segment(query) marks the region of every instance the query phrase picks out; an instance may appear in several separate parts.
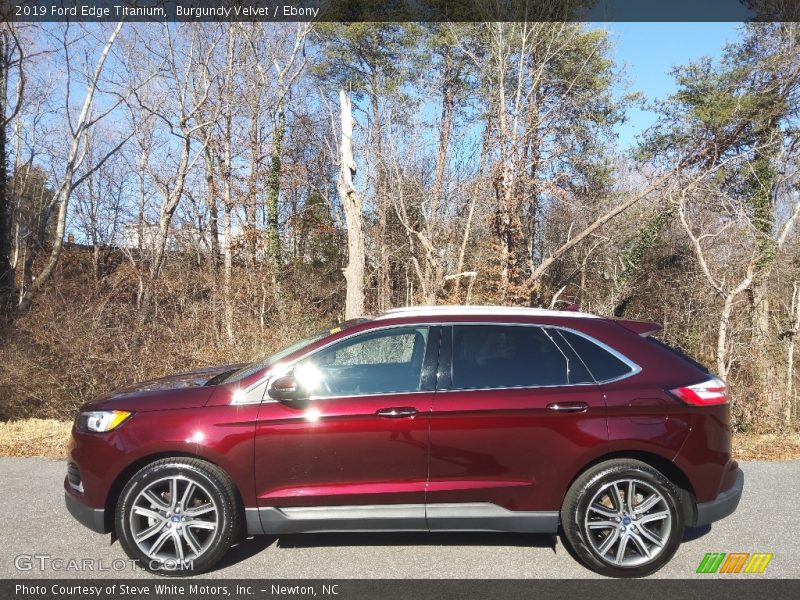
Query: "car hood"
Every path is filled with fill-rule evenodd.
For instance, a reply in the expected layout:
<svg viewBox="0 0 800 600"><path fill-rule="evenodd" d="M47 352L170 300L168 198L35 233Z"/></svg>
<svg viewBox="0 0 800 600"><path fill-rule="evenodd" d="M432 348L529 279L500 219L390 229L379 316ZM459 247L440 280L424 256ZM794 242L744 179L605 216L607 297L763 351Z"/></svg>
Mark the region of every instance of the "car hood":
<svg viewBox="0 0 800 600"><path fill-rule="evenodd" d="M215 387L205 385L209 380L218 375L245 366L242 364L226 364L198 369L138 383L120 388L84 406L81 410L120 409L139 411L152 410L164 410L180 408L191 408L205 405Z"/></svg>
<svg viewBox="0 0 800 600"><path fill-rule="evenodd" d="M132 392L142 392L166 390L203 386L212 378L225 372L240 368L245 365L241 364L227 364L201 368L190 371L150 380L138 383L115 390L111 395L124 394L129 394Z"/></svg>

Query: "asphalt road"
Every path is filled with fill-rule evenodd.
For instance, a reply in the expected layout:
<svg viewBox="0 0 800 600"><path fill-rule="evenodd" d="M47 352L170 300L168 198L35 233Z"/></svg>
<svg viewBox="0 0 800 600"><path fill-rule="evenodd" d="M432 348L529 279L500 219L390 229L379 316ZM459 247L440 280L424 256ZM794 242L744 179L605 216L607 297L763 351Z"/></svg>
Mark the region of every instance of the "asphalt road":
<svg viewBox="0 0 800 600"><path fill-rule="evenodd" d="M523 534L450 534L400 533L396 534L314 534L251 538L231 550L220 567L206 577L259 578L584 578L596 576L574 561L559 541L550 536ZM127 560L118 542L112 544L110 537L93 533L73 520L64 507L62 484L66 465L59 460L2 458L0 462L0 478L3 500L0 504L0 578L55 577L90 579L96 577L151 577L145 571L114 571L112 560ZM775 554L765 573L756 577L800 578L800 461L782 462L743 462L746 479L744 495L736 514L706 529L689 530L675 558L653 577L670 578L703 577L744 577L740 575L695 575L695 569L706 552L771 552ZM24 557L47 556L51 559L100 559L108 570L100 572L40 570L37 565L43 560ZM15 563L34 567L29 570L17 570Z"/></svg>

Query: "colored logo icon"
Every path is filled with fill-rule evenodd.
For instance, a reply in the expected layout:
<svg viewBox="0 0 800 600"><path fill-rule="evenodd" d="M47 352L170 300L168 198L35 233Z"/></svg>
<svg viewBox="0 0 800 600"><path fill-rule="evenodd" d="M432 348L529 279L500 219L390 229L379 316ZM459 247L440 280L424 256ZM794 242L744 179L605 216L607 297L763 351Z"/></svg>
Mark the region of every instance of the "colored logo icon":
<svg viewBox="0 0 800 600"><path fill-rule="evenodd" d="M704 574L715 574L763 573L774 556L773 553L706 553L704 557L697 568L696 572Z"/></svg>

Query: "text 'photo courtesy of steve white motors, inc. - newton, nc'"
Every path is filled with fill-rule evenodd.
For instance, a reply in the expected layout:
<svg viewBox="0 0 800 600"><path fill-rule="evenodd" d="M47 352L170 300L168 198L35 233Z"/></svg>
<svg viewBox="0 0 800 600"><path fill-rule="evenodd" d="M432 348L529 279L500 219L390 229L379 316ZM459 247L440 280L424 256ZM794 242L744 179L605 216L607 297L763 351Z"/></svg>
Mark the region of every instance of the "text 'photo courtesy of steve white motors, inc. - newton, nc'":
<svg viewBox="0 0 800 600"><path fill-rule="evenodd" d="M258 586L239 584L228 584L160 583L150 584L142 583L128 584L124 583L106 584L67 584L63 583L31 584L16 583L14 589L17 597L39 597L48 595L75 598L100 598L121 597L140 598L151 596L163 598L184 596L199 597L239 597L266 594L273 596L340 596L342 586L338 583L298 584L273 583L261 582Z"/></svg>
<svg viewBox="0 0 800 600"><path fill-rule="evenodd" d="M218 6L194 6L188 2L185 6L176 2L169 15L163 6L132 6L124 4L86 3L78 3L71 5L61 4L39 5L17 4L14 8L15 16L23 19L27 17L50 19L60 19L79 18L83 20L98 19L144 17L165 19L169 17L183 19L255 19L316 18L320 11L320 7L303 7L279 3L271 5L254 4L248 5L227 4Z"/></svg>

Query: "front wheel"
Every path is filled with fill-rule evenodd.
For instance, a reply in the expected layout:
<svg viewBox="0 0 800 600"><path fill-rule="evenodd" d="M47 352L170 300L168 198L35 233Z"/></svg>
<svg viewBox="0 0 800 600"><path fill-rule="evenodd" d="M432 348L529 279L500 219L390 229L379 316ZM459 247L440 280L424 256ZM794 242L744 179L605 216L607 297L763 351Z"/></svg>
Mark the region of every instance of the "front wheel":
<svg viewBox="0 0 800 600"><path fill-rule="evenodd" d="M124 488L117 504L115 517L116 531L124 551L147 570L156 574L178 576L204 572L211 568L227 551L236 538L240 524L234 485L226 473L214 465L198 459L168 458L151 463L135 474Z"/></svg>
<svg viewBox="0 0 800 600"><path fill-rule="evenodd" d="M561 513L563 538L578 560L588 568L601 574L614 577L642 577L655 572L670 560L680 544L683 535L684 523L679 490L661 473L643 462L627 459L616 459L594 466L581 475L570 488L565 498Z"/></svg>

